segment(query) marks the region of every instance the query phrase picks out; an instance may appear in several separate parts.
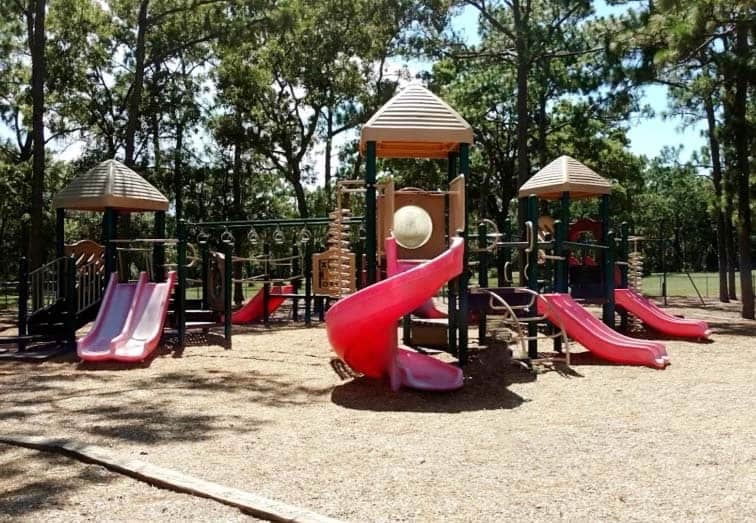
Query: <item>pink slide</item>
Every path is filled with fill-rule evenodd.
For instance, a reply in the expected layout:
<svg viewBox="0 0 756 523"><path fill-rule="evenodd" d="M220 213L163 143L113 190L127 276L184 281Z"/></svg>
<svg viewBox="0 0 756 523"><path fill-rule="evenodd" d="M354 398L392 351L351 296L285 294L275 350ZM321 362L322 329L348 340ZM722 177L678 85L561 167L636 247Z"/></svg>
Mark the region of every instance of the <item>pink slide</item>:
<svg viewBox="0 0 756 523"><path fill-rule="evenodd" d="M576 302L567 294L543 294L542 296L552 307L546 306L542 300L537 300L538 306L538 312L557 325L561 321L567 334L601 359L620 364L641 365L662 369L670 363L664 345L653 341L638 340L621 335L604 324Z"/></svg>
<svg viewBox="0 0 756 523"><path fill-rule="evenodd" d="M403 385L414 389L436 391L456 390L463 385L463 375L461 369L454 365L398 346L397 335L397 320L420 306L436 293L443 284L461 273L463 261L464 240L456 237L452 242L451 248L435 258L379 282L341 299L330 308L326 315L326 327L329 340L336 354L353 369L369 377L378 379L388 376L392 390L397 390ZM396 248L395 240L389 238L386 242L387 253Z"/></svg>
<svg viewBox="0 0 756 523"><path fill-rule="evenodd" d="M79 358L85 361L98 361L110 358L110 343L113 338L120 334L126 321L138 283L118 283L118 275L114 272L111 276L93 327L77 344L77 353ZM140 273L139 281L146 280L146 273Z"/></svg>
<svg viewBox="0 0 756 523"><path fill-rule="evenodd" d="M661 333L670 337L700 339L709 339L711 332L706 322L702 320L685 319L676 317L669 314L645 297L630 289L615 289L614 294L617 306L639 318L644 324Z"/></svg>
<svg viewBox="0 0 756 523"><path fill-rule="evenodd" d="M415 267L418 263L403 261L397 259L397 253L395 248L390 252L386 252L387 266L387 276L390 277ZM419 318L428 319L440 319L447 318L447 314L437 309L433 302L433 297L431 296L422 304L411 313Z"/></svg>
<svg viewBox="0 0 756 523"><path fill-rule="evenodd" d="M123 329L119 335L111 341L111 359L124 362L138 362L146 359L149 355L158 345L162 334L163 326L167 313L171 294L176 278L176 273L172 271L167 274L166 282L160 283L152 283L140 278L130 312Z"/></svg>
<svg viewBox="0 0 756 523"><path fill-rule="evenodd" d="M112 274L103 300L92 330L79 341L77 351L80 358L85 361L115 360L129 362L142 361L157 347L162 333L163 324L166 316L172 288L175 283L176 273L171 271L165 283L149 283L145 272L141 273L136 284L132 283L119 284L116 273Z"/></svg>
<svg viewBox="0 0 756 523"><path fill-rule="evenodd" d="M261 319L263 314L264 289L261 289L238 310L232 313L232 323L237 324L246 324ZM286 299L280 295L293 293L293 285L280 286L276 285L271 287L268 302L268 314L271 314L277 310Z"/></svg>

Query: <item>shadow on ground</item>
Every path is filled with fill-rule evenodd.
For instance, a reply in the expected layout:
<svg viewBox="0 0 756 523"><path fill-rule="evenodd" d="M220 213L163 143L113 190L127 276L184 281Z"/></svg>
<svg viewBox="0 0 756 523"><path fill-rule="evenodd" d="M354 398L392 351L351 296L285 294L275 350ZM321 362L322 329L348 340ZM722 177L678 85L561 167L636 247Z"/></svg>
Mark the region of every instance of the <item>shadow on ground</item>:
<svg viewBox="0 0 756 523"><path fill-rule="evenodd" d="M359 377L334 388L331 395L331 400L342 407L359 410L415 412L438 412L451 413L472 411L517 408L527 400L507 388L512 384L536 381L537 374L532 371L512 365L507 351L485 349L471 353L469 362L465 369L465 383L461 390L443 393L415 391L407 388L393 393L385 381Z"/></svg>
<svg viewBox="0 0 756 523"><path fill-rule="evenodd" d="M0 444L0 465L2 485L2 501L0 505L0 516L5 516L17 520L26 519L36 512L64 506L73 492L84 489L91 485L100 485L113 481L117 476L108 472L104 468L87 466L82 469L78 467L72 468L70 459L59 455L43 452L21 450L12 446Z"/></svg>

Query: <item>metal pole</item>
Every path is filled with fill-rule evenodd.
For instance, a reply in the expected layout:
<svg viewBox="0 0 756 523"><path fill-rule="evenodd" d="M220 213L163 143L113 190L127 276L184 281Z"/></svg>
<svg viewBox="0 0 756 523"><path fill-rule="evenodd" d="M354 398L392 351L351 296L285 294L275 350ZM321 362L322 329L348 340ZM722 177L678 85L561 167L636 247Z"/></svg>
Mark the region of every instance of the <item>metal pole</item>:
<svg viewBox="0 0 756 523"><path fill-rule="evenodd" d="M304 261L305 267L305 312L304 310L305 323L308 328L311 324L312 291L312 261L311 242L308 242L305 246L305 257Z"/></svg>
<svg viewBox="0 0 756 523"><path fill-rule="evenodd" d="M232 278L232 272L233 268L232 264L233 250L234 245L233 240L223 242L224 264L224 329L225 347L228 349L232 348L232 289L233 285Z"/></svg>
<svg viewBox="0 0 756 523"><path fill-rule="evenodd" d="M65 209L59 207L56 211L56 258L64 257L65 233Z"/></svg>
<svg viewBox="0 0 756 523"><path fill-rule="evenodd" d="M116 233L115 213L113 208L109 207L104 210L104 223L103 240L105 248L105 258L104 262L105 268L105 276L104 280L108 281L111 273L116 270L116 250L115 245L110 241L115 239Z"/></svg>
<svg viewBox="0 0 756 523"><path fill-rule="evenodd" d="M489 253L485 250L487 246L487 226L485 222L481 222L478 226L478 239L479 257L478 283L480 288L488 288L488 267ZM478 333L479 345L486 337L486 317L485 310L481 310L478 323ZM494 240L499 241L498 238Z"/></svg>
<svg viewBox="0 0 756 523"><path fill-rule="evenodd" d="M28 259L23 255L19 260L18 298L18 332L19 336L23 336L27 335L27 315L28 293L29 284L28 283Z"/></svg>
<svg viewBox="0 0 756 523"><path fill-rule="evenodd" d="M567 263L563 246L566 235L566 224L560 219L554 221L555 228L554 249L554 255L559 256L565 259L556 259L554 269L554 293L565 293L567 288L566 281L566 273L565 266ZM555 352L562 353L562 336L557 336L553 338L553 345Z"/></svg>
<svg viewBox="0 0 756 523"><path fill-rule="evenodd" d="M76 271L75 258L66 256L63 268L65 273L65 283L66 317L66 341L70 346L75 347L76 331L77 294L76 293Z"/></svg>
<svg viewBox="0 0 756 523"><path fill-rule="evenodd" d="M603 320L606 325L612 328L615 326L614 277L614 255L616 244L613 231L609 231L605 237L607 248L604 254L604 292L606 299L603 308Z"/></svg>
<svg viewBox="0 0 756 523"><path fill-rule="evenodd" d="M620 226L620 233L621 237L620 242L619 256L620 260L623 264L619 266L620 274L620 288L624 289L628 289L628 266L627 264L629 260L629 224L626 222L622 222ZM622 309L620 313L620 327L622 331L627 330L628 326L628 314L626 310Z"/></svg>
<svg viewBox="0 0 756 523"><path fill-rule="evenodd" d="M537 268L538 260L537 236L538 212L538 199L535 195L531 195L527 198L526 215L526 221L530 221L533 225L533 233L535 236L535 247L526 255L527 265L527 270L523 272L527 275L527 285L530 290L538 292L538 272ZM528 337L533 339L528 339L528 357L532 360L538 358L538 344L535 338L538 334L536 321L528 321ZM536 310L531 312L537 314Z"/></svg>
<svg viewBox="0 0 756 523"><path fill-rule="evenodd" d="M208 276L210 259L209 246L206 240L200 243L201 256L202 260L201 276L202 284L202 309L206 311L209 307L208 284Z"/></svg>
<svg viewBox="0 0 756 523"><path fill-rule="evenodd" d="M469 249L467 243L468 228L467 225L467 199L465 198L465 203L463 209L463 229L461 235L465 242L464 248L462 272L459 278L459 318L458 322L459 336L459 341L458 358L460 366L464 366L467 362L468 340L468 322L469 300L468 294L469 280L469 272L468 268L469 260ZM469 144L461 143L459 147L459 164L460 174L469 179Z"/></svg>
<svg viewBox="0 0 756 523"><path fill-rule="evenodd" d="M174 292L175 314L179 348L185 345L186 328L186 314L185 309L187 284L186 271L186 224L182 219L177 223L176 230L178 242L177 245L177 268L178 286Z"/></svg>
<svg viewBox="0 0 756 523"><path fill-rule="evenodd" d="M366 210L365 215L366 239L367 277L367 285L371 285L377 282L376 252L377 244L376 219L376 141L367 141L366 160L366 176L365 183L366 193L365 200Z"/></svg>
<svg viewBox="0 0 756 523"><path fill-rule="evenodd" d="M604 279L604 292L603 321L607 326L614 327L614 247L615 247L613 233L610 239L609 206L609 195L602 195L600 199L599 211L601 224L602 237L604 242L607 247L604 251L603 255Z"/></svg>
<svg viewBox="0 0 756 523"><path fill-rule="evenodd" d="M560 203L560 220L563 225L563 232L562 241L568 238L571 217L570 214L570 192L564 191L561 196ZM562 265L561 288L557 289L557 292L563 293L567 293L569 289L569 262L566 258ZM561 254L566 256L567 252L563 249Z"/></svg>
<svg viewBox="0 0 756 523"><path fill-rule="evenodd" d="M165 245L162 243L156 243L153 247L153 272L156 282L161 282L165 280ZM166 218L165 211L156 211L154 218L154 234L156 238L165 238L165 220Z"/></svg>

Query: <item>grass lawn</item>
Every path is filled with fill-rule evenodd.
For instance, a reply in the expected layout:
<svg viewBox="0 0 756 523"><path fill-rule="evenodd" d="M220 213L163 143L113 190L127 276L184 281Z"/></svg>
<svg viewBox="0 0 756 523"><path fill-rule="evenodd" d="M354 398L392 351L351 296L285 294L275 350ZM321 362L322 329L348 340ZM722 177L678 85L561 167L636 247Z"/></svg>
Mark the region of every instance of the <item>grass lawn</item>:
<svg viewBox="0 0 756 523"><path fill-rule="evenodd" d="M719 277L717 272L701 272L699 273L690 273L690 277L685 273L667 273L667 295L672 296L696 296L696 291L693 284L697 287L699 293L704 297L718 297L719 293ZM642 289L644 294L654 296L662 296L662 291L663 273L654 273L643 278ZM740 295L740 286L739 275L736 275L736 284L737 294ZM753 271L754 278L756 278L756 271Z"/></svg>

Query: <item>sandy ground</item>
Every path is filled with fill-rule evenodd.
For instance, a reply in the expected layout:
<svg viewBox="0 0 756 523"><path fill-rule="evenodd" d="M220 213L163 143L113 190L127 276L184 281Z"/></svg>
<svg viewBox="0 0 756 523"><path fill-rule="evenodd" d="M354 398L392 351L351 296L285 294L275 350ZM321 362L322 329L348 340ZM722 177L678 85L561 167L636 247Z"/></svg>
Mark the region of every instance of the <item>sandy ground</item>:
<svg viewBox="0 0 756 523"><path fill-rule="evenodd" d="M225 350L202 338L179 354L166 349L150 363L136 367L86 366L69 359L38 364L0 363L0 433L67 437L117 450L123 454L342 519L354 521L521 521L542 520L732 521L752 518L756 510L756 323L739 321L734 307L714 305L703 309L690 306L670 310L709 321L714 330L714 344L665 340L673 364L664 371L604 364L586 354L575 356L572 368L535 374L509 364L504 350L485 349L473 356L462 391L446 394L390 391L386 384L361 378L342 382L329 366L331 355L323 328L258 328L235 336L233 350ZM233 521L247 516L214 502L157 489L93 466L80 464L68 458L0 445L0 521L128 521Z"/></svg>

